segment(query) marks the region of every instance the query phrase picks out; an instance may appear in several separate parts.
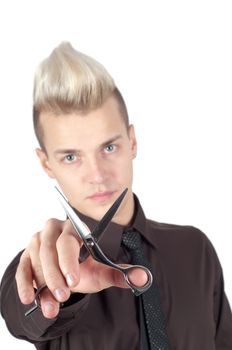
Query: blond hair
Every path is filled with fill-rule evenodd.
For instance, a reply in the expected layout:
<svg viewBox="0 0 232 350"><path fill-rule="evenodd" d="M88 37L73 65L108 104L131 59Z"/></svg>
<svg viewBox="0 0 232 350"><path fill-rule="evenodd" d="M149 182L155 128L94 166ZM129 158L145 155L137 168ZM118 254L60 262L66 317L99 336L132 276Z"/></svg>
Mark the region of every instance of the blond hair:
<svg viewBox="0 0 232 350"><path fill-rule="evenodd" d="M119 103L119 107L126 125L129 125L127 110L123 99L112 78L105 68L98 62L92 58L76 50L67 42L62 42L59 46L54 49L50 56L40 63L36 71L34 79L33 106L33 119L35 132L40 145L43 146L42 143L43 134L41 126L39 122L39 116L41 112L50 112L56 115L72 113L72 112L83 113L93 110L101 106L108 97L113 94Z"/></svg>

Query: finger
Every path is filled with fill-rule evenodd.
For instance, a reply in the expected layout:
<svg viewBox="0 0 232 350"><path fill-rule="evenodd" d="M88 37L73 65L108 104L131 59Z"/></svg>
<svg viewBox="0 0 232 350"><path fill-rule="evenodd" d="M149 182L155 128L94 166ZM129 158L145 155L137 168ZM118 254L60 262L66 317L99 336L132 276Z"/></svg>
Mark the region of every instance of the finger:
<svg viewBox="0 0 232 350"><path fill-rule="evenodd" d="M23 304L31 304L34 298L34 293L33 282L32 269L30 257L27 251L25 250L22 254L17 269L15 279L16 277L16 281L18 293L20 299Z"/></svg>
<svg viewBox="0 0 232 350"><path fill-rule="evenodd" d="M19 296L23 303L29 304L33 296L34 299L34 287L38 287L44 283L44 278L42 268L39 257L40 241L40 233L36 233L32 238L27 248L23 253L20 260L17 270L16 276L16 280L18 288Z"/></svg>
<svg viewBox="0 0 232 350"><path fill-rule="evenodd" d="M45 317L50 319L55 317L58 315L59 311L59 307L60 305L58 301L54 298L52 294L48 288L46 288L42 290L39 296L41 309L44 316Z"/></svg>
<svg viewBox="0 0 232 350"><path fill-rule="evenodd" d="M29 246L27 250L27 256L30 262L32 274L32 287L34 282L37 289L41 287L42 285L46 285L42 264L40 259L41 239L42 233L38 233L33 236ZM59 310L59 303L54 298L51 292L46 287L39 295L40 302L43 315L47 318L52 318L56 316ZM33 297L34 299L34 294Z"/></svg>
<svg viewBox="0 0 232 350"><path fill-rule="evenodd" d="M56 244L58 256L59 264L60 268L68 286L73 287L79 283L80 279L79 258L80 248L80 244L77 239L76 235L74 236L72 231L68 228L63 230L63 232L58 239Z"/></svg>
<svg viewBox="0 0 232 350"><path fill-rule="evenodd" d="M131 269L130 270L128 274L129 281L135 286L140 287L142 287L146 285L148 281L148 276L146 272L141 268L136 267Z"/></svg>
<svg viewBox="0 0 232 350"><path fill-rule="evenodd" d="M59 266L59 261L56 247L56 243L61 233L61 229L63 228L61 220L50 219L47 223L41 235L40 258L42 268L45 282L49 289L53 294L56 300L60 302L64 302L68 299L70 295L70 291L66 283L65 279Z"/></svg>

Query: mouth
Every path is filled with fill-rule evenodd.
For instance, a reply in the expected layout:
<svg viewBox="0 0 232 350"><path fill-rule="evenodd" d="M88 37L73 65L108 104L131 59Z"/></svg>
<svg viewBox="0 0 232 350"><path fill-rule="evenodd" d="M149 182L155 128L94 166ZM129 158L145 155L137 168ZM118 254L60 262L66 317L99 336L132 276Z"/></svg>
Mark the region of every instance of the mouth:
<svg viewBox="0 0 232 350"><path fill-rule="evenodd" d="M111 199L115 192L116 191L105 191L103 192L97 192L93 194L92 195L87 197L89 199L95 202L104 202Z"/></svg>

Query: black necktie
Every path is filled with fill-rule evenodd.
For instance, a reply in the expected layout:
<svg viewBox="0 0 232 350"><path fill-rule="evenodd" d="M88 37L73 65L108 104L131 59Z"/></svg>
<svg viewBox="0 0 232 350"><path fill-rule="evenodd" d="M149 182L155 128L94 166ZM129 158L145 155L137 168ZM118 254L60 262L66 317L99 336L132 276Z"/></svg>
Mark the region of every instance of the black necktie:
<svg viewBox="0 0 232 350"><path fill-rule="evenodd" d="M150 350L170 350L170 347L166 329L166 324L164 316L161 308L159 292L153 273L153 282L151 287L145 292L138 297L142 299L141 300L142 308L144 315ZM122 242L126 248L130 251L132 260L131 262L132 264L141 265L147 267L152 273L152 269L150 264L144 255L142 249L142 239L140 234L136 231L131 229L124 232L122 238ZM142 319L140 314L140 320Z"/></svg>

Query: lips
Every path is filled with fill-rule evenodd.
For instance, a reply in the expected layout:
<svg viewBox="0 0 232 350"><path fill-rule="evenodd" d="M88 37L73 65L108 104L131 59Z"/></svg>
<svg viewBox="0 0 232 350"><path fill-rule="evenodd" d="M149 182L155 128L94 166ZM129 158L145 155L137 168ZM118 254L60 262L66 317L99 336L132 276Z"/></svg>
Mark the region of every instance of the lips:
<svg viewBox="0 0 232 350"><path fill-rule="evenodd" d="M106 191L102 192L97 192L88 197L88 199L98 202L101 202L111 199L113 195L116 192L114 191Z"/></svg>

